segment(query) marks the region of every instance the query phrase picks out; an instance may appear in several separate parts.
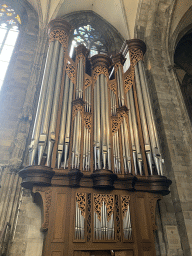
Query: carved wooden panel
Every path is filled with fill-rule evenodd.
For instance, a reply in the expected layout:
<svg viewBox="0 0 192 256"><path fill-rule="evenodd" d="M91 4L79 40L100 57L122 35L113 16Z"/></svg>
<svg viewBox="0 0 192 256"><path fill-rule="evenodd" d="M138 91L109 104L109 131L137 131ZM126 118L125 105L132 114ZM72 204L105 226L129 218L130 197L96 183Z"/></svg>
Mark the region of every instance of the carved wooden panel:
<svg viewBox="0 0 192 256"><path fill-rule="evenodd" d="M58 193L57 196L56 211L55 218L54 235L54 240L62 239L63 233L66 232L64 222L64 218L66 206L66 195L61 193Z"/></svg>
<svg viewBox="0 0 192 256"><path fill-rule="evenodd" d="M145 207L145 198L141 197L140 197L138 198L137 199L137 205L139 210L137 214L138 217L139 227L142 239L149 239L148 227L147 223L147 219Z"/></svg>

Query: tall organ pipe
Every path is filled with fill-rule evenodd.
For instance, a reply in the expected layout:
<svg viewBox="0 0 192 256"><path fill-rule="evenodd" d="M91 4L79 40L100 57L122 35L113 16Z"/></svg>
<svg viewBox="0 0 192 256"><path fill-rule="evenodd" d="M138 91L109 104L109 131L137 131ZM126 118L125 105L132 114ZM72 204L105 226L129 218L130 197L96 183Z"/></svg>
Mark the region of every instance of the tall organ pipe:
<svg viewBox="0 0 192 256"><path fill-rule="evenodd" d="M67 160L69 145L70 128L71 122L71 118L72 104L73 88L74 86L71 80L70 79L69 86L69 98L68 103L67 118L66 127L65 140L65 144L64 161L64 170L67 166Z"/></svg>
<svg viewBox="0 0 192 256"><path fill-rule="evenodd" d="M154 121L150 98L149 94L147 81L145 76L145 72L142 61L139 61L138 63L139 71L142 83L142 89L144 100L145 107L147 116L147 119L149 127L149 132L151 140L152 147L154 158L154 160L156 165L157 171L159 175L162 175L162 163L159 150L160 150L159 145L156 128ZM157 149L157 152L154 151ZM158 152L159 158L157 155Z"/></svg>
<svg viewBox="0 0 192 256"><path fill-rule="evenodd" d="M103 168L106 169L107 159L107 139L106 122L107 116L106 107L105 100L106 102L105 87L105 78L103 74L102 73L99 77L100 85L99 83L101 90L101 120L102 138L102 148L103 164Z"/></svg>
<svg viewBox="0 0 192 256"><path fill-rule="evenodd" d="M150 171L151 175L153 175L152 164L152 159L151 155L150 142L149 137L148 130L145 113L145 109L144 107L142 93L141 88L141 84L138 70L138 66L136 64L135 69L136 86L138 99L139 104L139 108L141 120L143 130L143 134L145 146L145 149L148 161Z"/></svg>
<svg viewBox="0 0 192 256"><path fill-rule="evenodd" d="M39 140L39 148L38 161L38 165L40 165L41 161L44 151L46 144L48 133L49 124L51 112L52 104L53 100L53 96L55 84L56 74L57 70L59 53L60 47L61 46L59 42L57 41L55 41L55 43L52 61L51 70L49 77L48 86L46 96L46 101L44 107L44 118L42 122L41 133ZM43 135L43 140L41 140L41 135Z"/></svg>
<svg viewBox="0 0 192 256"><path fill-rule="evenodd" d="M54 95L52 111L51 118L49 133L48 151L47 156L47 166L50 166L50 162L52 150L55 140L55 136L57 119L57 115L59 103L60 89L61 84L63 67L64 51L62 47L60 47L60 51L59 58L57 74L55 89L55 93Z"/></svg>
<svg viewBox="0 0 192 256"><path fill-rule="evenodd" d="M127 106L129 110L129 118L130 134L132 146L133 156L134 166L136 176L137 174L137 170L136 155L136 150L135 141L133 129L133 124L131 110L130 102L128 93L130 92L127 92L126 96L127 102Z"/></svg>
<svg viewBox="0 0 192 256"><path fill-rule="evenodd" d="M139 139L138 128L137 126L136 115L134 102L133 95L133 90L132 88L128 91L127 96L128 101L129 99L130 105L131 115L133 123L133 127L135 142L137 154L137 156L139 171L140 175L142 175L142 158L140 146Z"/></svg>
<svg viewBox="0 0 192 256"><path fill-rule="evenodd" d="M69 78L67 74L65 76L64 92L63 97L64 95L63 100L62 112L61 119L60 132L59 136L58 151L58 168L60 167L61 161L62 156L63 152L64 139L65 133L66 123L67 107L68 99L69 83Z"/></svg>
<svg viewBox="0 0 192 256"><path fill-rule="evenodd" d="M38 104L36 116L35 120L34 127L32 135L31 154L29 165L33 165L37 150L39 136L41 123L43 113L43 109L45 100L46 93L50 71L53 52L55 41L53 42L51 42L49 46L47 57L43 78L40 95Z"/></svg>

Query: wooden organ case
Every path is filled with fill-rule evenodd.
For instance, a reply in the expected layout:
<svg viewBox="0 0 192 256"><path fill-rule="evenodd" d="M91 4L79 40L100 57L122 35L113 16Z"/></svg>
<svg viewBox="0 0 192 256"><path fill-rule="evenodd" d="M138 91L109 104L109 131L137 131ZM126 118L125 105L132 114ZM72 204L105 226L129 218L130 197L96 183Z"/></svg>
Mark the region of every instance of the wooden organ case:
<svg viewBox="0 0 192 256"><path fill-rule="evenodd" d="M143 58L146 48L143 41L135 39L124 42L121 53L111 58L103 54L99 54L91 57L91 75L86 73L86 67L89 52L84 45L79 45L76 49L76 57L74 61L68 55L68 43L71 27L66 21L59 19L50 22L49 29L49 46L44 74L29 152L30 162L28 166L20 172L23 187L31 189L35 202L40 203L42 207L43 222L41 229L46 233L43 252L43 256L85 256L102 255L151 256L155 255L154 231L156 227L155 222L155 214L156 202L164 195L168 194L171 181L163 176L161 155L159 149L159 143L150 101L147 82L143 65ZM124 72L125 56L129 55L130 65L128 70ZM113 79L109 79L109 69L113 71Z"/></svg>

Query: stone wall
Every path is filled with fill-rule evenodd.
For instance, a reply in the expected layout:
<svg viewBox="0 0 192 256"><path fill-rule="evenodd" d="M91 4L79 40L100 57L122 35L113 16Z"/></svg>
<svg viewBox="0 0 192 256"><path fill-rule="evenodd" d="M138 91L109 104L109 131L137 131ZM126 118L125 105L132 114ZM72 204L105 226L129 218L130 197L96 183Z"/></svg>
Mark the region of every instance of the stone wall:
<svg viewBox="0 0 192 256"><path fill-rule="evenodd" d="M27 255L26 251L30 252L30 248L34 247L34 243L42 237L42 233L38 235L36 241L33 235L33 230L36 224L39 233L40 233L40 225L41 217L36 215L36 205L32 203L32 197L22 193L18 172L23 166L27 165L28 146L28 142L31 132L33 126L32 121L36 112L37 103L43 72L48 43L47 38L47 29L39 30L38 23L38 18L37 14L29 4L22 2L23 7L26 11L26 17L23 19L18 38L8 69L3 86L0 93L0 105L1 109L0 116L0 178L1 182L0 195L0 232L8 222L11 226L10 235L10 244L14 245L10 255ZM23 228L28 229L26 238L26 233L15 231L17 220ZM21 240L25 241L25 250L24 248L16 254L22 244ZM17 211L20 204L20 199L22 202L21 208L23 209L22 214ZM36 223L30 224L34 217L37 217ZM31 207L31 215L34 209L34 216L28 216ZM26 206L28 211L23 210ZM28 219L27 223L24 219ZM28 239L29 245L27 242L27 237ZM33 255L29 253L28 255ZM42 250L42 241L41 248Z"/></svg>
<svg viewBox="0 0 192 256"><path fill-rule="evenodd" d="M170 67L174 64L170 61L168 47L169 25L174 3L176 1L151 1L143 0L141 4L141 9L136 22L136 36L144 41L147 46L147 52L145 58L147 72L154 113L161 143L162 154L165 161L165 175L172 180L171 194L165 197L159 204L159 210L160 214L157 220L163 232L159 236L159 241L163 238L164 246L160 242L159 255L187 255L191 255L192 249L192 190L191 186L192 168L192 139L191 126L179 85L174 72Z"/></svg>

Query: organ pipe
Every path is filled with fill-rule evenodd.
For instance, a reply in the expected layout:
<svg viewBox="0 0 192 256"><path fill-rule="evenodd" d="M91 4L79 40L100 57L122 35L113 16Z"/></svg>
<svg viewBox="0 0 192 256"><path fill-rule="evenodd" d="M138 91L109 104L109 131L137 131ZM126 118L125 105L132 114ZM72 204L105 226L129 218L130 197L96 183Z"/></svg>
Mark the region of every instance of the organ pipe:
<svg viewBox="0 0 192 256"><path fill-rule="evenodd" d="M49 46L45 68L41 89L36 115L33 131L32 135L32 139L31 146L30 145L31 150L30 165L33 165L35 158L37 150L38 143L40 131L41 121L42 121L43 111L46 94L48 83L49 75L50 71L51 63L54 47L55 42L51 42Z"/></svg>
<svg viewBox="0 0 192 256"><path fill-rule="evenodd" d="M123 68L124 60L121 54L113 57L115 74L115 78L110 82L108 71L111 61L107 56L102 54L91 57L92 73L92 78L85 73L85 65L88 52L84 46L78 46L76 50L77 56L76 61L72 62L69 58L65 60L65 53L68 57L68 52L63 49L63 43L57 40L53 40L49 46L40 96L33 132L30 153L30 164L33 165L38 157L37 165L45 164L50 167L54 153L57 164L56 168L68 169L68 165L73 169L83 169L79 171L91 172L93 169L98 170L111 170L117 174L131 174L140 175L155 174L162 175L162 163L156 129L149 95L147 82L142 61L138 60L133 66L133 56L129 52L131 67L134 71L135 88L125 89L125 74L133 74L127 71L123 74ZM111 131L111 125L115 119L118 124L114 131ZM153 173L155 165L157 172ZM143 163L145 163L145 168L143 169ZM80 109L76 106L80 104ZM92 162L95 166L90 166Z"/></svg>

